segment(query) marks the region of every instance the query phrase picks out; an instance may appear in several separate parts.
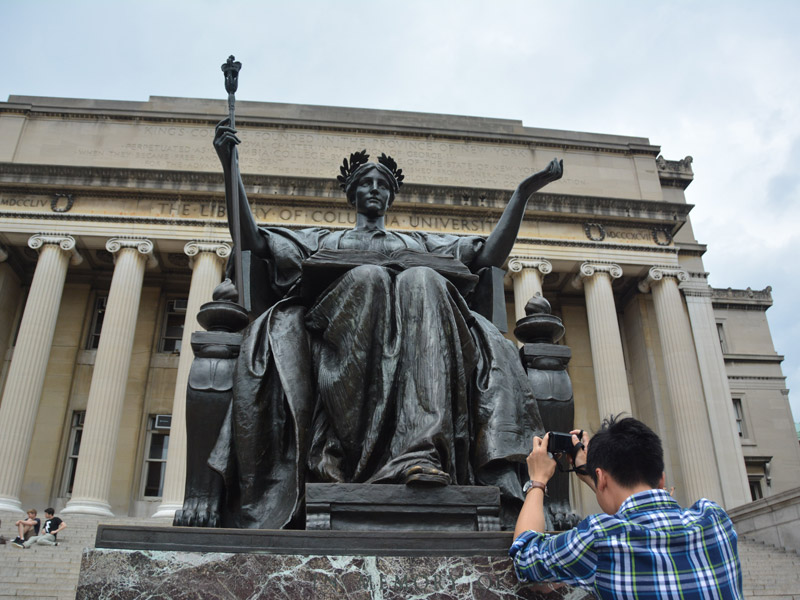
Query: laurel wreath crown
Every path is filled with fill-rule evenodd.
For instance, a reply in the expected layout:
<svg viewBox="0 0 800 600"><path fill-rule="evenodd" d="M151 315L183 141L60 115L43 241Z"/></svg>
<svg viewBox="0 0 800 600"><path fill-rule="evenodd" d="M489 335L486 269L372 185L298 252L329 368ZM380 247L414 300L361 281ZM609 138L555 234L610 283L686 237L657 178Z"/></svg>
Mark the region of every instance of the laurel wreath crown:
<svg viewBox="0 0 800 600"><path fill-rule="evenodd" d="M343 158L343 162L340 168L340 174L337 179L341 188L346 191L348 182L357 169L368 162L369 155L364 148L361 152L355 152L350 154L349 163L347 158ZM388 169L391 173L395 180L398 188L403 185L404 176L402 169L398 169L396 161L390 156L383 153L378 158L378 162Z"/></svg>

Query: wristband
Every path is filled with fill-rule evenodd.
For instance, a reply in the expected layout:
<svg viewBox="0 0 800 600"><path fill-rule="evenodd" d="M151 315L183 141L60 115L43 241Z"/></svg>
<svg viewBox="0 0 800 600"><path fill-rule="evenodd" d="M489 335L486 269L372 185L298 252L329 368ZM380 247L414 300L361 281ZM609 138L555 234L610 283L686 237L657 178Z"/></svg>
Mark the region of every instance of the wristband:
<svg viewBox="0 0 800 600"><path fill-rule="evenodd" d="M532 480L528 480L524 485L522 489L523 493L527 494L531 489L537 488L542 490L545 495L547 495L547 488L546 484Z"/></svg>

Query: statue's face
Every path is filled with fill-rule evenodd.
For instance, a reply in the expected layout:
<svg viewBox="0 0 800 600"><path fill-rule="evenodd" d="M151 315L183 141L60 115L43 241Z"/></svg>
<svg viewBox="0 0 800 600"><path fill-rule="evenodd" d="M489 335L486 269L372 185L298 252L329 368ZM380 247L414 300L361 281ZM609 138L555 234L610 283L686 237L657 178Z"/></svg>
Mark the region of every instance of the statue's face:
<svg viewBox="0 0 800 600"><path fill-rule="evenodd" d="M376 169L371 169L363 174L356 184L355 191L355 204L357 212L368 216L377 217L383 216L387 211L392 199L392 192L391 183Z"/></svg>

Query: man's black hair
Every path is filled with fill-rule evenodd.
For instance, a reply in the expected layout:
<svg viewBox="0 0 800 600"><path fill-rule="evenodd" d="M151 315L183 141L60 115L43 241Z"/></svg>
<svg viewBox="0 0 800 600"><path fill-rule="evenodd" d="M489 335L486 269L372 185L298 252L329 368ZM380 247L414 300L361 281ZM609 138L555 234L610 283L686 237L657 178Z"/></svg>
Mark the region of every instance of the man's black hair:
<svg viewBox="0 0 800 600"><path fill-rule="evenodd" d="M653 488L658 488L664 468L662 443L658 435L642 422L630 417L620 419L621 414L604 420L599 431L591 438L587 452L587 468L596 485L597 481L596 469L600 468L607 472L622 486L628 488L644 483Z"/></svg>
<svg viewBox="0 0 800 600"><path fill-rule="evenodd" d="M55 513L54 509L51 507L49 507L45 509L45 513L47 513L51 515L54 515Z"/></svg>

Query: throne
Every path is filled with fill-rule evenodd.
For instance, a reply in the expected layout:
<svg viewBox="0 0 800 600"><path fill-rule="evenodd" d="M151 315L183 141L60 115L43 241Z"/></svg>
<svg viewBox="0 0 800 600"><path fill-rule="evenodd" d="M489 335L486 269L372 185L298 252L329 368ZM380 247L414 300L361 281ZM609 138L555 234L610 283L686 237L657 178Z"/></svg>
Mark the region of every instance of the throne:
<svg viewBox="0 0 800 600"><path fill-rule="evenodd" d="M271 297L265 282L269 280L269 265L246 251L242 253L243 287L240 304L224 300L216 300L202 305L197 320L205 330L192 333L191 345L195 355L188 379L186 414L187 438L187 464L184 507L175 514L174 526L229 527L223 508L228 491L222 478L207 462L232 399L234 380L234 367L242 341L241 330L278 300ZM502 529L498 489L488 486L448 486L444 488L406 490L404 485L350 484L306 484L306 522L292 524L309 529L412 529L497 530ZM535 344L526 344L521 351L521 358L539 400L540 392L549 412L563 416L565 381L568 388L569 426L563 418L549 419L543 412L542 417L548 427L571 428L571 385L565 370L569 358L558 363L561 375L557 377L560 392L555 407L550 407L554 396L547 385L556 380L541 373L551 369L552 364L531 357L529 346L541 349ZM469 300L471 309L487 318L502 332L507 332L503 270L491 266L479 272L479 281ZM563 483L552 486L548 524L551 528L569 525L568 484L565 476ZM231 276L232 260L225 273ZM420 515L434 518L420 521ZM524 332L533 331L528 324ZM570 349L552 344L557 349Z"/></svg>

